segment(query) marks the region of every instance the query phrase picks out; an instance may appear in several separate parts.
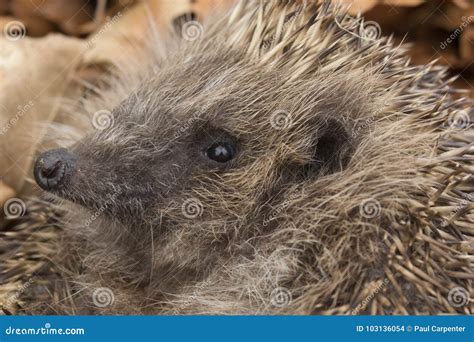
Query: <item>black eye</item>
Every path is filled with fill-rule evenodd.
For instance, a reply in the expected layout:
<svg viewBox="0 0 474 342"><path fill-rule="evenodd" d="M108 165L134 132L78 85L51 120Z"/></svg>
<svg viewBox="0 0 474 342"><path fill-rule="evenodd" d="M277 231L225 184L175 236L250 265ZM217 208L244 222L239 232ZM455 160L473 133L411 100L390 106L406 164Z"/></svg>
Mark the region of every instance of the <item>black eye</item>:
<svg viewBox="0 0 474 342"><path fill-rule="evenodd" d="M224 163L229 161L234 157L235 153L235 149L231 144L224 142L216 142L209 147L206 152L206 156L211 159L215 161L220 163Z"/></svg>

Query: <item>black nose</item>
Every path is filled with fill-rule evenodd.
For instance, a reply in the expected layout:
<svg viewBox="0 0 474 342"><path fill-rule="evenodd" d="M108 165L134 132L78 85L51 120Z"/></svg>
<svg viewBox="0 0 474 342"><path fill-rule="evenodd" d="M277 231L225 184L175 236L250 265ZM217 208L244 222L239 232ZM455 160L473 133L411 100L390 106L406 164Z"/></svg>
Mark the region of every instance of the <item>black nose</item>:
<svg viewBox="0 0 474 342"><path fill-rule="evenodd" d="M40 155L37 160L34 167L34 176L38 185L45 190L55 190L65 186L74 171L76 160L76 158L64 148L48 151Z"/></svg>

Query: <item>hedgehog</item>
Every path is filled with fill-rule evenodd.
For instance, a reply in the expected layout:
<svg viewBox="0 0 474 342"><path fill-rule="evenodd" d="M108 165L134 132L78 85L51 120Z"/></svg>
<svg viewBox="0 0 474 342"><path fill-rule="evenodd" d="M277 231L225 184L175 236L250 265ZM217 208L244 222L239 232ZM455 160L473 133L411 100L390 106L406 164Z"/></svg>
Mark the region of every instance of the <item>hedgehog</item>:
<svg viewBox="0 0 474 342"><path fill-rule="evenodd" d="M184 22L178 37L153 37L148 58L110 81L111 88L80 103L75 110L95 125L77 141L39 154L33 172L36 182L47 194L29 200L27 215L11 221L1 237L10 249L2 248L2 299L4 312L30 314L319 314L324 315L474 313L473 285L474 221L474 138L472 102L452 87L446 68L434 65L411 65L405 45L396 45L391 37L382 37L376 23L348 15L345 7L326 1L239 1L226 13L214 15L201 24L195 21Z"/></svg>

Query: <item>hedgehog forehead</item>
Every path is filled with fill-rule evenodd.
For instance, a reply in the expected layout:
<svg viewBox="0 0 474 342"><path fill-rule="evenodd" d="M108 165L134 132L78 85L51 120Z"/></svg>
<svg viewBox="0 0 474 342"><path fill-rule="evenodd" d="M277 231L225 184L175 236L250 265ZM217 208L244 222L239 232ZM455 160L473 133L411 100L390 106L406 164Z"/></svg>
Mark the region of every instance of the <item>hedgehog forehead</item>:
<svg viewBox="0 0 474 342"><path fill-rule="evenodd" d="M239 117L245 107L249 111L253 108L257 108L266 102L264 94L268 92L268 85L269 77L261 70L250 70L245 66L238 66L236 59L220 57L215 58L211 56L189 62L166 65L154 76L142 84L137 93L129 97L128 106L134 108L129 111L137 116L141 115L159 117L165 115L172 115L176 122L188 121L189 119L216 120L223 119L232 120Z"/></svg>
<svg viewBox="0 0 474 342"><path fill-rule="evenodd" d="M148 132L158 138L181 137L205 126L224 130L233 135L246 136L250 139L257 137L265 137L263 141L272 141L276 138L297 140L305 140L328 116L335 117L351 116L353 112L364 107L366 100L359 98L362 93L360 82L346 76L340 78L325 74L313 75L312 79L304 79L288 81L289 71L283 67L276 69L262 67L238 60L238 52L220 55L207 54L191 57L177 55L175 63L168 62L155 74L143 83L136 93L131 95L122 105L122 112L127 113L122 121L126 124L130 121L140 123L130 132ZM294 134L297 130L308 134Z"/></svg>

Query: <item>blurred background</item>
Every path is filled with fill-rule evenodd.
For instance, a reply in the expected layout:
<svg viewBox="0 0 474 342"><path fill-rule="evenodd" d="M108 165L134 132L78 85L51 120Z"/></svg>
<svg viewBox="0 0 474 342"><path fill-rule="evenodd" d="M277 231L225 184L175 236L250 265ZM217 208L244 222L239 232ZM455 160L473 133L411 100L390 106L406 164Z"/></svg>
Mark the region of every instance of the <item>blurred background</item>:
<svg viewBox="0 0 474 342"><path fill-rule="evenodd" d="M44 138L44 127L53 122L65 123L69 118L64 117L64 103L77 101L94 87L100 88L100 81L104 74L110 71L117 59L125 59L133 55L134 62L140 62L136 47L145 44L149 33L146 29L150 20L156 22L158 30L164 32L180 28L184 20L202 20L216 9L231 6L234 0L0 0L0 207L9 199L33 189L30 170L35 151L47 143ZM467 90L466 95L474 98L474 0L345 0L352 14L361 13L369 20L378 22L384 35L393 35L396 41L409 43L412 60L417 64L425 64L435 60L438 64L447 66L452 75L459 75L455 86Z"/></svg>
<svg viewBox="0 0 474 342"><path fill-rule="evenodd" d="M470 88L472 96L474 75L474 0L342 0L341 2L351 5L350 11L355 14L359 12L363 13L367 19L377 21L382 27L384 34L394 34L399 41L412 42L412 54L414 62L423 64L439 57L439 63L449 66L455 73L462 74L458 86ZM0 27L2 31L12 20L17 20L24 24L27 36L40 37L53 32L86 39L113 16L131 10L137 13L137 8L142 7L147 3L153 11L161 28L165 29L168 24L177 22L182 17L202 19L216 7L230 6L234 0L147 0L143 1L133 0L0 0ZM135 20L128 21L129 29L140 30L144 20L135 14Z"/></svg>

